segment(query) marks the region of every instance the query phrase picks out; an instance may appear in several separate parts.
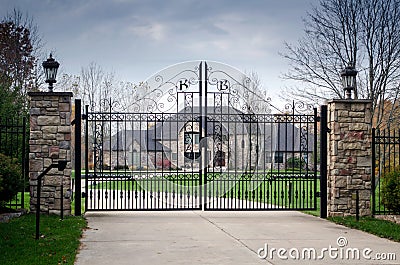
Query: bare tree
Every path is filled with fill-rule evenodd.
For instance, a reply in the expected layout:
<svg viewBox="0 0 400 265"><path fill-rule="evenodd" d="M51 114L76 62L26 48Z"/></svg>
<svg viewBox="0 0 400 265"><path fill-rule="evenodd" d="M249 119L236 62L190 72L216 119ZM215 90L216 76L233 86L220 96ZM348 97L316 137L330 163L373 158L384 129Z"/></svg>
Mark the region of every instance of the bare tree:
<svg viewBox="0 0 400 265"><path fill-rule="evenodd" d="M138 86L142 83L136 84L135 84L131 82L120 82L118 83L119 97L119 101L122 107L122 110L125 111L129 112L130 111L134 111L133 105L134 105L137 100L137 96Z"/></svg>
<svg viewBox="0 0 400 265"><path fill-rule="evenodd" d="M79 85L79 93L82 97L83 103L89 105L90 110L94 111L95 110L107 111L111 109L123 111L129 111L136 100L137 100L136 93L141 85L136 85L130 82L117 81L113 72L105 72L102 67L92 62L89 66L82 68Z"/></svg>
<svg viewBox="0 0 400 265"><path fill-rule="evenodd" d="M243 96L246 100L248 105L252 108L255 113L270 113L272 108L279 111L276 107L271 104L271 100L267 95L267 91L263 88L262 81L257 72L253 71L245 72L245 73L242 79L242 82L245 88Z"/></svg>
<svg viewBox="0 0 400 265"><path fill-rule="evenodd" d="M135 84L131 82L121 81L116 80L114 72L105 72L102 67L93 61L87 67L82 67L80 75L61 74L61 75L57 84L60 90L65 91L72 91L75 98L81 98L83 106L89 105L89 111L110 111L110 103L115 111L133 111L135 104L148 90L147 86L142 82ZM139 90L142 93L138 93Z"/></svg>
<svg viewBox="0 0 400 265"><path fill-rule="evenodd" d="M80 83L80 76L67 74L63 73L65 74L61 74L57 81L57 86L61 91L72 92L73 92L73 96L76 98L81 98L80 91L80 87L79 89Z"/></svg>
<svg viewBox="0 0 400 265"><path fill-rule="evenodd" d="M291 64L290 71L283 77L300 82L301 87L293 87L288 89L286 97L296 98L319 104L330 98L344 98L340 77L340 71L351 61L359 71L358 82L355 92L355 98L371 99L373 101L374 119L378 125L382 122L384 105L387 99L391 103L397 99L400 80L400 2L396 0L321 0L318 7L314 7L305 20L305 36L298 41L297 45L286 44L286 50L282 54Z"/></svg>
<svg viewBox="0 0 400 265"><path fill-rule="evenodd" d="M104 82L103 84L104 78L104 72L102 68L96 63L92 62L88 66L81 69L80 82L80 91L82 97L83 105L89 105L90 110L94 110L99 107L102 99L104 99L105 92L103 92Z"/></svg>

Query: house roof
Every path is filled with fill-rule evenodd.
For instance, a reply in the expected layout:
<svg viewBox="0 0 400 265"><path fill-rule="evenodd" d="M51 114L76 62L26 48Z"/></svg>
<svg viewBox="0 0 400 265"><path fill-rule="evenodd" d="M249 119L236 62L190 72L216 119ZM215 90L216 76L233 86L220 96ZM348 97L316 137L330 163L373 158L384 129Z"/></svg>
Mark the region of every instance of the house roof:
<svg viewBox="0 0 400 265"><path fill-rule="evenodd" d="M150 129L148 130L124 130L120 131L116 134L111 137L111 145L110 141L104 142L103 150L109 151L111 146L111 151L123 151L128 150L130 146L131 146L135 143L140 146L141 151L147 151L151 152L158 151L170 152L170 149L159 142L155 140L154 133L154 129Z"/></svg>
<svg viewBox="0 0 400 265"><path fill-rule="evenodd" d="M257 125L251 118L255 114L245 114L231 107L224 106L220 107L211 106L202 108L194 106L187 110L183 110L176 114L173 114L167 118L162 122L157 123L155 127L156 133L156 139L177 140L179 134L184 128L184 126L201 122L202 127L208 137L209 136L219 133L226 134L248 134L249 132L257 130ZM186 131L191 130L186 128Z"/></svg>
<svg viewBox="0 0 400 265"><path fill-rule="evenodd" d="M189 109L185 109L178 113L169 115L164 120L156 122L154 126L147 130L122 130L113 136L111 142L111 151L120 151L127 150L132 145L134 141L140 146L141 150L152 151L160 151L171 152L171 149L162 144L162 141L177 141L182 130L190 132L192 130L186 126L194 125L201 122L202 127L208 137L218 134L229 135L229 138L235 135L245 135L254 142L257 142L265 152L312 152L314 147L314 134L308 131L307 128L301 127L297 124L286 121L278 122L272 119L274 115L264 115L246 114L229 107L224 106L218 108L213 106L205 108L193 107ZM110 143L105 147L110 149Z"/></svg>
<svg viewBox="0 0 400 265"><path fill-rule="evenodd" d="M262 145L264 150L273 152L277 151L288 152L313 152L314 136L312 132L307 131L307 128L299 127L299 124L288 122L279 122L264 120L265 116L257 118L253 115L239 113L235 114L231 113L226 115L212 114L207 117L207 125L205 125L205 118L201 119L199 115L193 114L185 114L180 117L167 120L156 124L155 128L157 140L173 141L177 141L180 132L191 130L190 125L194 125L202 120L203 131L206 131L206 136L209 137L217 134L228 135L232 137L235 135L245 135ZM185 127L189 123L189 128ZM253 138L258 136L258 140Z"/></svg>

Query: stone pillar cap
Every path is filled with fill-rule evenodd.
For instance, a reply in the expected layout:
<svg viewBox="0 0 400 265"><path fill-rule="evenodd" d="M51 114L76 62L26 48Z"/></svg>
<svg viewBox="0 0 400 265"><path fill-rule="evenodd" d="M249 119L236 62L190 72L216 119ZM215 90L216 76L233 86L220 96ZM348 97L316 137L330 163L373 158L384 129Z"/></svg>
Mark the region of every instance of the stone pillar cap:
<svg viewBox="0 0 400 265"><path fill-rule="evenodd" d="M44 92L40 91L38 92L28 92L28 96L32 97L33 96L67 96L72 97L73 95L73 93L71 92Z"/></svg>

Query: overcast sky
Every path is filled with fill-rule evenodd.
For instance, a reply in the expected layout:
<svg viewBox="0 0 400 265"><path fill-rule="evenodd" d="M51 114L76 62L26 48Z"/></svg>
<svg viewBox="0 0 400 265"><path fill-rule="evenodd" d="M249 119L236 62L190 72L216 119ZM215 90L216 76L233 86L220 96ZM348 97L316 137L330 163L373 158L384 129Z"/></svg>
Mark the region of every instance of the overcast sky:
<svg viewBox="0 0 400 265"><path fill-rule="evenodd" d="M255 71L260 77L264 88L272 98L273 102L279 100L278 96L284 87L291 84L279 77L287 70L287 62L278 53L283 51L283 42L295 43L303 34L303 20L312 6L317 4L319 0L250 0L244 1L220 0L88 0L0 0L2 16L16 8L33 17L45 42L45 50L52 51L62 67L61 71L70 74L79 74L82 66L86 66L91 62L95 62L108 71L114 71L118 79L133 82L142 81L162 69L176 63L195 60L211 60L228 64L243 71Z"/></svg>

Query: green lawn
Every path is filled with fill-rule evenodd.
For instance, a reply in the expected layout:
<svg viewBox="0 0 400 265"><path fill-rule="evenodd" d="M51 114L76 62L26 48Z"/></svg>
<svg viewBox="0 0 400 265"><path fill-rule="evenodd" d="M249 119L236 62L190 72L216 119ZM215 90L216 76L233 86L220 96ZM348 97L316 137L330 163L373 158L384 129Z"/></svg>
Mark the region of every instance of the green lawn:
<svg viewBox="0 0 400 265"><path fill-rule="evenodd" d="M0 235L1 265L16 264L20 265L27 264L31 265L46 264L74 264L75 257L79 246L79 240L82 233L82 229L86 227L86 221L81 217L68 216L64 220L60 220L60 216L48 215L42 215L40 221L40 225L41 239L35 240L35 214L28 214L17 218L13 218L9 223L0 223Z"/></svg>
<svg viewBox="0 0 400 265"><path fill-rule="evenodd" d="M29 192L25 192L24 197L24 206L23 208L28 210L29 212L30 206L30 194ZM71 203L71 214L74 215L75 213L75 200L72 200ZM82 215L85 211L85 200L83 197L81 200L81 203ZM16 201L20 201L21 194L20 193L16 196L18 197L17 200L15 200L11 201L12 204L16 202ZM20 208L21 207L8 207L12 209Z"/></svg>
<svg viewBox="0 0 400 265"><path fill-rule="evenodd" d="M348 227L353 228L367 232L376 235L380 237L387 238L395 241L400 242L400 225L393 223L393 222L377 219L370 217L361 217L359 221L356 221L356 217L352 217L329 217L328 220Z"/></svg>
<svg viewBox="0 0 400 265"><path fill-rule="evenodd" d="M1 255L0 262L1 265L14 264L74 264L75 257L79 246L79 240L81 236L82 230L86 225L86 221L81 217L67 216L61 221L59 216L51 215L41 215L40 222L40 231L42 236L39 240L35 240L35 214L28 214L20 217L11 219L9 223L0 223L0 251ZM24 192L24 208L29 211L30 205L30 196L29 192ZM18 194L6 207L21 201L21 193ZM82 214L84 211L84 199L82 199ZM72 203L72 214L74 214L74 200ZM12 209L21 208L16 206L11 206Z"/></svg>
<svg viewBox="0 0 400 265"><path fill-rule="evenodd" d="M318 217L320 217L320 197L317 197L317 201L316 208L315 210L309 210L303 211L304 213L312 215ZM320 190L319 187L319 183L318 181L318 186L317 190L319 191Z"/></svg>
<svg viewBox="0 0 400 265"><path fill-rule="evenodd" d="M85 198L81 198L81 214L83 215L85 212ZM71 214L74 215L75 215L75 196L71 202Z"/></svg>
<svg viewBox="0 0 400 265"><path fill-rule="evenodd" d="M21 208L20 206L15 206L12 204L20 204L21 202L21 200L22 192L19 192L14 198L14 199L5 205L7 207L13 209ZM30 193L28 192L24 192L24 204L22 208L26 209L29 210L30 206Z"/></svg>

